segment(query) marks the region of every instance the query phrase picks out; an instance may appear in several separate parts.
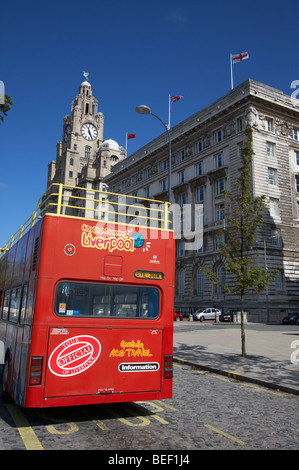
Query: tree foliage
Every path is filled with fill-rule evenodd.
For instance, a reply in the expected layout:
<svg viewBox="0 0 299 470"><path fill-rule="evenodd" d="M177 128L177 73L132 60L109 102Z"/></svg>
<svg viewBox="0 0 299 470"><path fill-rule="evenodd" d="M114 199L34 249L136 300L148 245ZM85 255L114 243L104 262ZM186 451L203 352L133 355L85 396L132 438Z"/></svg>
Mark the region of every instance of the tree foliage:
<svg viewBox="0 0 299 470"><path fill-rule="evenodd" d="M7 96L9 95L4 95L4 104L0 102L0 124L3 123L4 119L4 116L7 116L7 113L11 108L13 104L11 97ZM3 95L0 95L2 97Z"/></svg>
<svg viewBox="0 0 299 470"><path fill-rule="evenodd" d="M220 253L225 260L226 272L231 274L232 281L231 285L222 285L216 273L206 270L204 271L213 282L219 284L225 292L240 295L242 355L246 357L244 319L244 294L247 289L252 289L258 292L264 291L269 281L275 276L275 272L269 273L267 266L258 266L258 255L255 246L258 228L263 222L265 207L265 196L254 197L252 189L252 162L254 154L252 143L252 130L249 126L245 132L247 139L243 146L241 154L241 170L233 191L225 190L225 225L222 231L222 237Z"/></svg>

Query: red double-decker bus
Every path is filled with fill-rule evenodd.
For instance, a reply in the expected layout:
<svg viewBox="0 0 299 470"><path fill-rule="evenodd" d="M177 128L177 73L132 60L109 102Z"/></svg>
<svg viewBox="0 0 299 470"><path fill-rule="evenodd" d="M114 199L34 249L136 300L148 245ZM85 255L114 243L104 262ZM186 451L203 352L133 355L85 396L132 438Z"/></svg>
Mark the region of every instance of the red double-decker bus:
<svg viewBox="0 0 299 470"><path fill-rule="evenodd" d="M2 367L2 395L25 407L49 407L171 398L172 392L173 297L174 293L174 238L168 227L168 203L161 204L154 217L150 217L150 200L143 200L145 207L142 224L108 221L112 211L103 209L102 193L90 195L90 190L82 196L83 189L55 185L39 200L38 209L27 222L2 250L0 261L0 363ZM135 203L133 198L121 206L134 211ZM155 220L154 228L150 226L151 218ZM94 201L99 202L97 210Z"/></svg>

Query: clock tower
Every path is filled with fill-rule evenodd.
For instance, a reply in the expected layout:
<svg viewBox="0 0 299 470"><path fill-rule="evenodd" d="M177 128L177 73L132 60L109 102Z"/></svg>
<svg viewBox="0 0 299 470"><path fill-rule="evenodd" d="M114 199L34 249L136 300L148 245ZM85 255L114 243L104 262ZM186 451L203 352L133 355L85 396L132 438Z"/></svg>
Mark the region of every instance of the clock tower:
<svg viewBox="0 0 299 470"><path fill-rule="evenodd" d="M79 93L71 104L71 113L64 117L62 133L62 140L57 144L56 161L52 161L48 167L48 173L47 188L53 183L60 183L71 186L92 187L95 189L102 189L101 179L109 173L112 165L125 158L125 149L119 146L115 141L103 139L104 116L98 109L98 101L93 95L91 84L86 80L81 83L79 89Z"/></svg>

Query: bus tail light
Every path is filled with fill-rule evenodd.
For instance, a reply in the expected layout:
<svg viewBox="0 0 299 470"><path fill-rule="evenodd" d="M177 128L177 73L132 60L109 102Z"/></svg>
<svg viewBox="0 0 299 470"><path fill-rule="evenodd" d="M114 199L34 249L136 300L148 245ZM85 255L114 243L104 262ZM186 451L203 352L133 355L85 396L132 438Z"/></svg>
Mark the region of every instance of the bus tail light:
<svg viewBox="0 0 299 470"><path fill-rule="evenodd" d="M173 356L171 355L164 355L164 379L172 379L173 377Z"/></svg>
<svg viewBox="0 0 299 470"><path fill-rule="evenodd" d="M30 374L29 381L29 385L39 385L41 384L42 372L43 361L43 357L32 357L31 361Z"/></svg>

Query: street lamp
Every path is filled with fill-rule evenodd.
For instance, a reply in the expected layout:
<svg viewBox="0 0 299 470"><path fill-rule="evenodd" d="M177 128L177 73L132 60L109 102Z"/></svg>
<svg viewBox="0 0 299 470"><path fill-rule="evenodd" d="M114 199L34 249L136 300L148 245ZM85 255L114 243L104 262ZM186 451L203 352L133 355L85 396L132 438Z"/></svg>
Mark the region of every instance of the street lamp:
<svg viewBox="0 0 299 470"><path fill-rule="evenodd" d="M170 202L171 182L171 142L170 133L168 128L161 118L151 112L151 108L145 105L140 105L135 108L136 112L139 114L145 115L146 114L150 114L157 118L162 124L165 128L168 136L169 144L169 148L168 167L168 201Z"/></svg>

